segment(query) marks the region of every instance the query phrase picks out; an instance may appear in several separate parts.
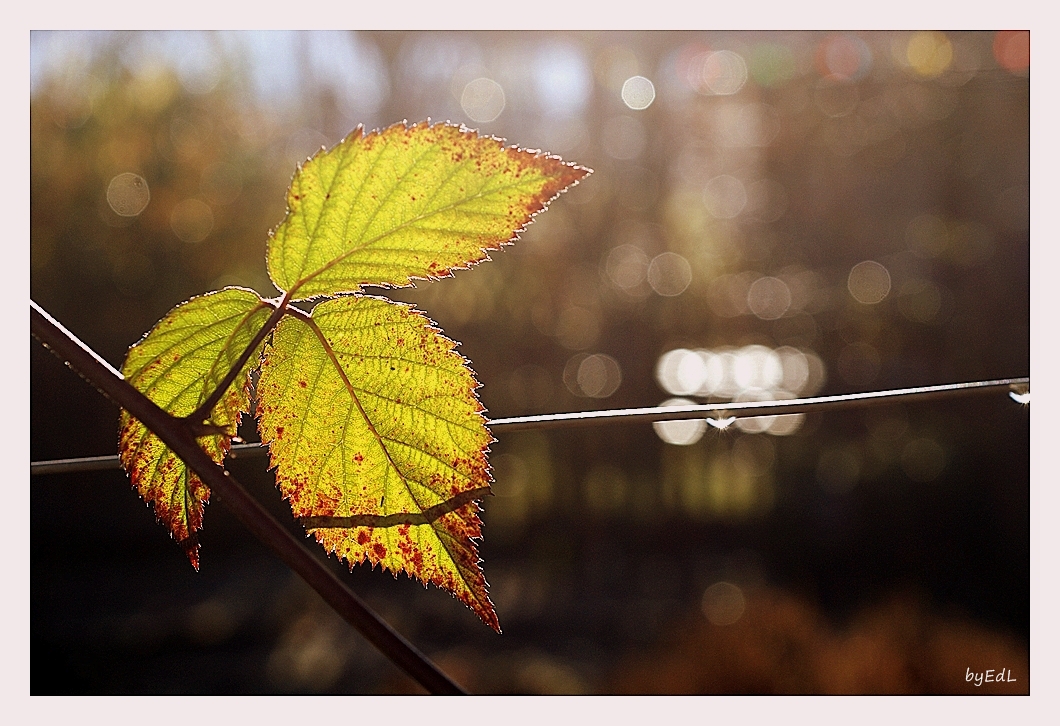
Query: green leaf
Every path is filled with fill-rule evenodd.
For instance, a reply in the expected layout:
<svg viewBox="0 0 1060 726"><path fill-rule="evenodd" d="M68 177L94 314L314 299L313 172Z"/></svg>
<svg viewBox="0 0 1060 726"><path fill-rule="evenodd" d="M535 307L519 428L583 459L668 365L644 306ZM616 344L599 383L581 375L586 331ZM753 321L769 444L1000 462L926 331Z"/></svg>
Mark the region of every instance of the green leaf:
<svg viewBox="0 0 1060 726"><path fill-rule="evenodd" d="M478 384L453 342L441 335L425 316L409 307L374 297L352 296L322 302L312 312L282 319L265 354L258 389L259 426L263 443L268 443L278 485L294 513L325 548L354 564L367 561L396 573L402 571L449 590L495 629L500 630L472 539L482 535L476 500L489 493L490 475L485 451L492 440L475 393Z"/></svg>
<svg viewBox="0 0 1060 726"><path fill-rule="evenodd" d="M288 192L288 215L268 240L267 267L273 282L296 300L355 291L362 285L406 285L416 278L439 278L488 258L486 252L516 239L519 231L559 193L589 173L587 169L562 162L556 157L504 146L501 141L454 125L421 123L410 127L399 124L363 135L360 127L329 151L318 153L299 169Z"/></svg>
<svg viewBox="0 0 1060 726"><path fill-rule="evenodd" d="M210 396L270 316L272 309L251 290L228 288L189 300L173 309L140 341L129 350L121 372L131 384L167 412L178 417L191 414ZM144 425L122 409L120 423L119 448L121 461L141 496L153 505L156 517L168 527L173 537L183 546L194 567L198 569L198 531L202 525L203 508L210 495L204 483ZM210 422L226 432L200 438L200 446L216 463L222 461L235 434L241 413L248 410L249 371L257 362L254 356L214 409Z"/></svg>

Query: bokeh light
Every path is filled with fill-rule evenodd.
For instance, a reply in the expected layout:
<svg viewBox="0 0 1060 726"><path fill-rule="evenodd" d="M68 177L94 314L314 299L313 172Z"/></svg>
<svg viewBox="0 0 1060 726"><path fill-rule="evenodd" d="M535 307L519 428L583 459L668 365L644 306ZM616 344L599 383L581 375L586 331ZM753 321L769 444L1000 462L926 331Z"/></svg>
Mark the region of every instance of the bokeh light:
<svg viewBox="0 0 1060 726"><path fill-rule="evenodd" d="M200 200L192 198L181 201L173 207L170 218L171 227L175 235L186 243L192 244L202 242L212 231L214 223L213 213L209 206Z"/></svg>
<svg viewBox="0 0 1060 726"><path fill-rule="evenodd" d="M106 197L110 208L118 215L124 217L134 217L139 215L147 206L150 200L150 192L146 180L141 176L131 172L125 172L112 178L107 188Z"/></svg>
<svg viewBox="0 0 1060 726"><path fill-rule="evenodd" d="M465 86L461 95L460 102L462 108L469 118L476 122L483 123L491 122L497 119L505 108L505 97L503 89L497 82L488 78L480 77L471 81Z"/></svg>
<svg viewBox="0 0 1060 726"><path fill-rule="evenodd" d="M220 81L223 73L223 63L208 33L189 33L182 44L177 70L182 85L191 94L204 94L213 91Z"/></svg>
<svg viewBox="0 0 1060 726"><path fill-rule="evenodd" d="M713 584L704 591L702 599L702 610L707 619L716 626L726 626L733 625L743 616L746 606L746 599L741 588L730 582L720 581Z"/></svg>
<svg viewBox="0 0 1060 726"><path fill-rule="evenodd" d="M642 76L634 76L627 79L623 84L621 92L621 98L628 107L634 110L642 110L648 108L655 99L655 88L650 80Z"/></svg>
<svg viewBox="0 0 1060 726"><path fill-rule="evenodd" d="M99 95L103 84L92 76L74 68L66 71L58 77L49 94L51 104L50 115L53 122L62 129L75 130L83 126L92 115L94 104Z"/></svg>
<svg viewBox="0 0 1060 726"><path fill-rule="evenodd" d="M680 446L689 446L699 441L706 429L707 422L703 419L687 419L683 420L657 421L652 424L653 428L660 439L667 443ZM659 404L660 407L677 406L694 404L694 401L684 398L670 398Z"/></svg>
<svg viewBox="0 0 1060 726"><path fill-rule="evenodd" d="M1001 67L1016 75L1026 74L1030 64L1030 31L999 31L995 36L992 48L994 57Z"/></svg>
<svg viewBox="0 0 1060 726"><path fill-rule="evenodd" d="M702 53L694 58L688 69L688 80L693 89L704 95L733 95L742 89L747 80L748 74L747 66L742 56L730 50L719 50L721 51Z"/></svg>
<svg viewBox="0 0 1060 726"><path fill-rule="evenodd" d="M871 71L873 58L871 50L864 40L856 36L845 34L828 37L819 44L815 56L815 64L822 77L836 81L855 82L865 77Z"/></svg>
<svg viewBox="0 0 1060 726"><path fill-rule="evenodd" d="M782 280L774 277L762 277L752 283L748 290L748 307L755 316L764 320L774 320L783 316L791 306L792 299L790 289Z"/></svg>
<svg viewBox="0 0 1060 726"><path fill-rule="evenodd" d="M721 397L736 401L760 401L785 400L816 393L824 383L824 365L815 353L788 346L771 349L765 346L752 344L738 348L729 346L696 349L678 348L667 351L657 359L654 372L656 381L663 390L675 396ZM785 414L773 416L744 417L735 419L736 428L746 433L769 433L775 436L788 436L799 430L805 419L805 414ZM677 428L662 427L660 436L665 441L685 441L684 434L700 428L690 424L684 428L676 427L677 422L670 422ZM692 402L687 398L681 398L681 402Z"/></svg>
<svg viewBox="0 0 1060 726"><path fill-rule="evenodd" d="M751 345L740 349L736 354L732 369L734 381L741 391L746 391L750 389L772 389L783 379L782 361L775 351L761 345Z"/></svg>
<svg viewBox="0 0 1060 726"><path fill-rule="evenodd" d="M731 175L723 174L710 179L705 185L703 199L709 213L714 217L720 219L731 219L739 215L745 207L748 201L746 189L742 181Z"/></svg>
<svg viewBox="0 0 1060 726"><path fill-rule="evenodd" d="M869 260L858 263L851 270L848 276L847 287L851 295L860 303L868 305L873 305L883 301L889 294L891 287L891 280L890 275L886 267L877 262Z"/></svg>
<svg viewBox="0 0 1060 726"><path fill-rule="evenodd" d="M758 85L768 88L780 86L794 77L796 71L791 49L787 46L774 43L761 43L754 46L751 53L749 65L749 71L751 76Z"/></svg>
<svg viewBox="0 0 1060 726"><path fill-rule="evenodd" d="M945 222L938 216L931 214L922 214L909 221L905 231L905 238L910 249L918 255L927 258L937 257L945 251L949 245L949 231Z"/></svg>
<svg viewBox="0 0 1060 726"><path fill-rule="evenodd" d="M610 397L618 390L622 382L621 366L612 356L597 353L597 354L579 354L569 359L563 373L563 379L569 390L577 396L600 399Z"/></svg>
<svg viewBox="0 0 1060 726"><path fill-rule="evenodd" d="M682 294L688 287L692 279L692 270L688 261L681 255L671 252L665 252L652 259L647 271L647 279L653 290L662 297L674 297Z"/></svg>
<svg viewBox="0 0 1060 726"><path fill-rule="evenodd" d="M773 106L763 103L750 103L748 104L728 104L718 109L716 120L721 134L728 146L761 148L769 146L776 138L782 126L777 111Z"/></svg>
<svg viewBox="0 0 1060 726"><path fill-rule="evenodd" d="M913 278L903 282L897 293L897 306L900 313L909 320L924 324L930 324L938 321L942 310L943 299L941 288L930 280L919 278Z"/></svg>
<svg viewBox="0 0 1060 726"><path fill-rule="evenodd" d="M941 74L949 68L953 58L953 46L945 34L938 31L920 31L915 33L909 38L906 48L906 59L913 70L920 75L933 77Z"/></svg>
<svg viewBox="0 0 1060 726"><path fill-rule="evenodd" d="M605 266L606 273L615 286L628 293L634 290L646 280L651 259L639 247L629 244L623 244L612 249L607 256Z"/></svg>
<svg viewBox="0 0 1060 726"><path fill-rule="evenodd" d="M678 348L667 352L658 359L655 370L656 379L663 389L675 395L689 395L697 392L703 386L708 374L707 364L702 355L698 352L682 348Z"/></svg>
<svg viewBox="0 0 1060 726"><path fill-rule="evenodd" d="M778 417L774 415L748 416L738 417L734 423L735 427L742 432L752 434L764 433L771 430ZM768 391L757 389L747 389L736 395L734 402L762 402L775 400L774 396Z"/></svg>

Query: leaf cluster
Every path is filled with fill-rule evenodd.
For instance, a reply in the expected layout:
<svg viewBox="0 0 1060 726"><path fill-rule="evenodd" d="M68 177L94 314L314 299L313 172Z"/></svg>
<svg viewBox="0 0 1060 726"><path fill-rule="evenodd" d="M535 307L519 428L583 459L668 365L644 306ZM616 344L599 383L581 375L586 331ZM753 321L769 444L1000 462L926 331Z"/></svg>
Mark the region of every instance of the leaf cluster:
<svg viewBox="0 0 1060 726"><path fill-rule="evenodd" d="M217 464L224 460L242 415L251 411L252 374L260 373L253 391L261 441L268 445L277 483L294 514L323 547L353 565L364 561L446 588L499 632L499 622L488 596L475 542L482 535L478 501L490 493L489 435L473 372L455 347L425 315L407 305L363 293L364 286L408 286L416 280L435 280L489 258L487 253L510 241L560 193L590 172L549 155L513 148L456 125L423 123L364 133L360 127L329 151L322 150L297 169L287 195L287 216L269 237L266 258L269 275L283 295L269 300L248 289L230 287L194 298L172 309L127 355L122 372L134 386L196 433L201 447ZM203 511L210 494L205 484L146 427L123 410L120 425L120 457L134 484L197 568ZM309 313L290 304L297 300L315 302Z"/></svg>

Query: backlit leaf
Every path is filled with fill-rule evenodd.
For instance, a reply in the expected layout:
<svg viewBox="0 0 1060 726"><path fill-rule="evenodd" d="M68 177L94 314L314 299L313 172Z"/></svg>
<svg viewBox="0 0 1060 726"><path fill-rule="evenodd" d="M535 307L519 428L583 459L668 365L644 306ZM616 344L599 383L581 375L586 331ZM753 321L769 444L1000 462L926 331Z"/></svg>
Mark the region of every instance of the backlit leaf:
<svg viewBox="0 0 1060 726"><path fill-rule="evenodd" d="M287 195L288 215L268 241L267 266L273 282L296 300L355 291L362 285L408 285L412 279L450 276L451 271L487 259L487 252L515 239L519 231L560 192L590 172L551 156L503 146L502 142L450 124L429 125L425 122L409 127L399 124L363 135L360 127L330 151L318 153L298 170Z"/></svg>
<svg viewBox="0 0 1060 726"><path fill-rule="evenodd" d="M232 288L191 300L170 312L128 355L123 371L132 384L195 432L203 432L198 416L208 412L212 429L198 441L215 462L222 462L248 401L251 372L260 365L256 404L262 441L268 445L278 485L295 515L326 549L353 564L366 562L446 588L499 632L498 622L479 563L476 541L482 536L478 501L491 493L487 452L490 441L473 374L450 340L411 307L362 294L362 285L402 286L416 279L436 279L489 258L487 253L512 240L559 194L591 171L542 153L513 148L460 126L424 122L411 127L401 124L365 135L360 127L331 150L318 153L298 169L288 192L288 215L269 237L266 258L269 275L285 295L278 302L261 300L254 292ZM197 534L210 491L153 433L123 411L121 422L121 458L135 485L198 567ZM328 297L308 314L290 303ZM250 356L238 375L234 371L242 354ZM260 334L265 348L251 349Z"/></svg>
<svg viewBox="0 0 1060 726"><path fill-rule="evenodd" d="M193 299L174 308L140 341L128 351L122 372L130 383L167 412L178 417L190 414L211 394L268 319L272 309L250 290L228 288ZM198 567L197 531L202 527L203 506L210 496L207 487L160 439L122 409L119 440L121 461L141 496L153 505L156 517L168 527L175 539L183 546L194 567ZM224 457L236 432L241 412L248 410L249 369L258 361L253 355L241 376L230 387L213 411L210 423L222 427L226 433L199 438L203 450L219 463Z"/></svg>
<svg viewBox="0 0 1060 726"><path fill-rule="evenodd" d="M442 336L420 312L381 298L350 296L319 303L311 315L289 316L279 323L265 354L258 389L259 426L263 443L268 443L278 485L294 513L325 548L354 564L367 561L396 573L403 571L451 591L494 629L499 629L472 539L481 536L477 499L489 493L490 476L485 452L492 439L474 391L478 384L452 341Z"/></svg>

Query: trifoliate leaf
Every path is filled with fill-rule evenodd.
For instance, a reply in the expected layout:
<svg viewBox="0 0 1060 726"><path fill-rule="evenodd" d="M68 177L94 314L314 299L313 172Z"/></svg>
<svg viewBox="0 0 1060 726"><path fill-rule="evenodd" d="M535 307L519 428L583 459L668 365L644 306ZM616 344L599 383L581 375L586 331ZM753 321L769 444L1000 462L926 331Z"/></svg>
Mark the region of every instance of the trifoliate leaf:
<svg viewBox="0 0 1060 726"><path fill-rule="evenodd" d="M425 316L407 306L379 298L355 296L321 302L311 313L287 317L280 322L266 351L257 390L260 436L269 447L278 485L294 513L325 548L354 564L367 561L396 573L402 571L451 591L494 629L499 629L472 539L481 536L476 500L489 493L490 476L485 452L491 440L475 390L478 385L454 343L441 335Z"/></svg>
<svg viewBox="0 0 1060 726"><path fill-rule="evenodd" d="M298 170L287 195L288 215L268 241L267 260L269 274L278 288L298 299L356 291L362 285L407 285L415 278L438 278L487 258L487 252L515 239L519 231L559 193L589 173L587 169L562 162L556 157L504 146L501 141L454 125L422 123L409 127L399 124L363 135L360 127L329 151L318 153Z"/></svg>
<svg viewBox="0 0 1060 726"><path fill-rule="evenodd" d="M228 288L186 301L172 310L139 342L129 350L122 371L128 381L160 407L176 417L189 415L210 396L273 312L252 290ZM125 410L121 411L119 444L121 461L140 495L153 505L156 517L169 528L174 538L183 546L194 567L198 569L198 532L202 525L203 508L210 495L206 486L162 441ZM254 355L211 413L211 423L223 429L225 433L202 437L198 440L204 451L218 464L224 457L237 428L241 412L248 410L249 369L258 362Z"/></svg>

